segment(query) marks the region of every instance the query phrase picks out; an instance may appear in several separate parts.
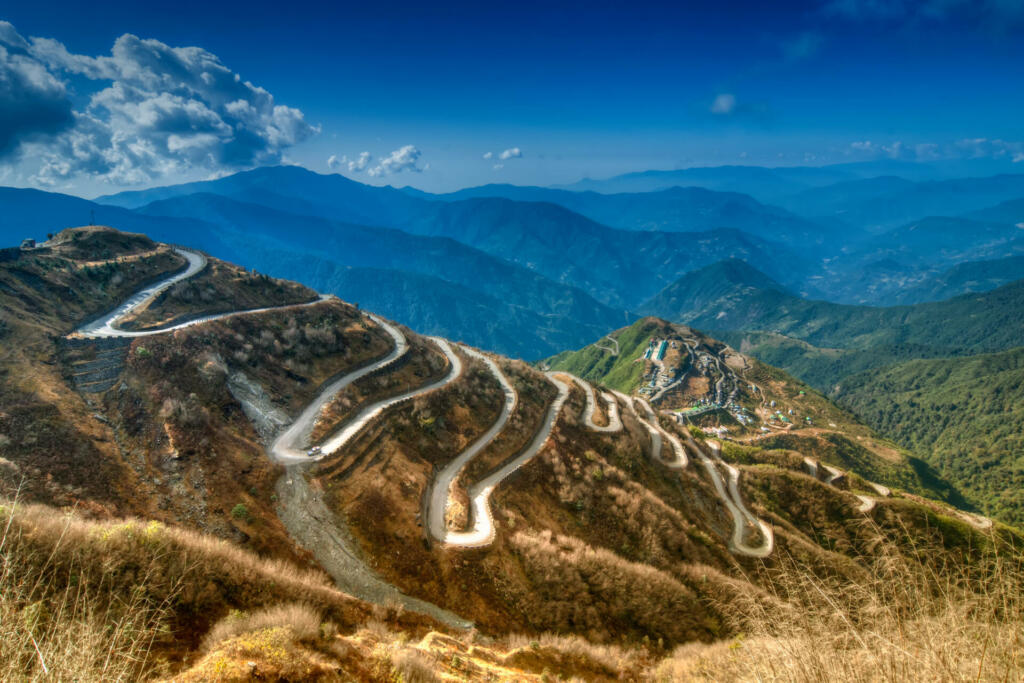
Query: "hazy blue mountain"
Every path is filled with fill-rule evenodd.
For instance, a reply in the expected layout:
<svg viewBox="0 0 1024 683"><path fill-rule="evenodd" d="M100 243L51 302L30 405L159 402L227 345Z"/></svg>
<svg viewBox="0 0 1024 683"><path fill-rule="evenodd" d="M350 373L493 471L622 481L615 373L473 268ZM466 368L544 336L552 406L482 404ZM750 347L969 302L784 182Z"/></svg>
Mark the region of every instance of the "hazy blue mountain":
<svg viewBox="0 0 1024 683"><path fill-rule="evenodd" d="M909 357L929 357L998 351L1024 345L1024 280L1016 281L988 292L962 295L945 301L886 307L855 306L804 299L779 290L763 275L752 276L747 269L742 269L739 287L730 287L717 299L697 301L698 307L689 306L687 299L674 293L685 293L706 277L705 273L688 274L640 307L639 312L685 323L704 330L725 331L747 330L771 332L804 341L821 349L862 349L906 347L913 350Z"/></svg>
<svg viewBox="0 0 1024 683"><path fill-rule="evenodd" d="M1013 242L1024 237L1024 231L1010 224L988 222L948 216L930 216L888 231L869 240L851 258L872 261L891 259L903 264L945 266L950 264L992 256L1010 255L1020 247Z"/></svg>
<svg viewBox="0 0 1024 683"><path fill-rule="evenodd" d="M897 176L879 176L871 178L846 181L822 187L815 187L778 199L777 203L788 210L807 217L827 217L842 220L849 207L882 196L911 188L916 183Z"/></svg>
<svg viewBox="0 0 1024 683"><path fill-rule="evenodd" d="M719 228L734 228L762 238L794 245L819 244L831 235L820 226L780 208L762 204L748 195L734 192L720 192L697 187L672 187L664 190L640 193L603 194L595 192L576 192L547 188L497 184L474 187L443 195L415 194L448 201L487 197L497 197L521 201L554 203L610 227L630 230L696 232Z"/></svg>
<svg viewBox="0 0 1024 683"><path fill-rule="evenodd" d="M727 259L704 267L686 274L660 292L641 307L641 312L659 316L674 321L715 319L730 300L741 300L744 306L749 306L757 299L767 306L777 305L781 301L796 298L787 289L760 271L738 259Z"/></svg>
<svg viewBox="0 0 1024 683"><path fill-rule="evenodd" d="M605 179L587 179L558 187L574 191L594 191L603 193L646 192L661 190L675 186L696 186L714 190L740 192L750 195L761 201L774 202L808 189L881 176L897 176L916 182L1020 173L1019 165L1008 159L950 159L924 163L885 158L877 160L817 166L787 166L773 167L734 165L689 168L674 170L656 170L628 173Z"/></svg>
<svg viewBox="0 0 1024 683"><path fill-rule="evenodd" d="M1010 224L1024 230L1024 197L1018 199L1002 202L994 206L982 209L966 214L965 217L975 220Z"/></svg>
<svg viewBox="0 0 1024 683"><path fill-rule="evenodd" d="M47 233L55 233L65 228L95 223L112 226L124 231L144 233L156 240L187 244L213 251L223 246L208 223L192 219L180 220L139 214L119 207L107 206L73 196L30 189L0 187L0 246L16 246L26 237L45 241Z"/></svg>
<svg viewBox="0 0 1024 683"><path fill-rule="evenodd" d="M326 291L332 291L368 310L402 322L421 333L439 335L514 357L532 360L542 358L553 349L563 349L605 333L610 328L570 317L540 313L515 304L506 299L486 294L478 288L451 282L435 276L391 269L348 267L327 260L287 254L278 258L277 270L285 276L290 272L318 281Z"/></svg>
<svg viewBox="0 0 1024 683"><path fill-rule="evenodd" d="M899 292L895 298L897 303L906 304L944 300L964 293L988 291L1017 280L1024 278L1024 254L998 259L966 262L958 264L944 271L931 276L918 284Z"/></svg>
<svg viewBox="0 0 1024 683"><path fill-rule="evenodd" d="M551 279L580 287L604 303L620 308L629 308L646 299L684 273L725 258L734 257L764 265L766 271L787 284L809 269L807 262L782 245L766 241L736 230L722 229L696 233L642 232L618 230L602 225L555 204L520 202L505 199L481 198L435 205L433 212L419 217L404 228L419 234L445 236L530 268Z"/></svg>
<svg viewBox="0 0 1024 683"><path fill-rule="evenodd" d="M999 175L995 176L920 182L904 188L878 195L868 199L853 199L846 204L834 203L834 211L841 213L844 222L856 228L878 233L916 221L928 216L957 216L987 208L999 203L1024 197L1024 175Z"/></svg>
<svg viewBox="0 0 1024 683"><path fill-rule="evenodd" d="M532 270L552 281L580 288L605 304L621 311L641 302L684 273L724 258L736 257L763 264L766 270L788 285L799 282L810 267L804 259L781 246L734 229L717 229L685 234L656 231L637 232L613 229L556 204L485 197L454 201L431 201L395 189L366 186L336 175L321 175L296 167L270 167L212 181L111 196L103 200L133 206L151 197L170 197L178 201L195 194L216 195L290 215L352 224L385 226L427 236L445 237ZM170 209L165 200L147 205L144 212L215 220L223 209L208 199ZM737 195L724 202L749 207L745 220L759 211L768 212L760 218L762 229L771 230L771 221L785 221L794 230L814 230L812 226L778 210L773 215L751 199ZM238 226L244 221L253 226L273 220L252 209L245 217L233 216L227 222ZM415 270L403 265L347 258L347 265ZM277 220L281 232L294 240L310 227L290 228L291 218ZM410 251L407 246L396 245L394 251ZM322 242L314 248L324 253L327 248ZM437 272L416 270L452 280ZM445 259L436 259L437 267L446 266ZM324 227L315 232L323 241Z"/></svg>
<svg viewBox="0 0 1024 683"><path fill-rule="evenodd" d="M138 210L146 214L179 217L200 217L216 226L222 239L234 251L234 259L276 276L293 278L317 289L349 299L354 293L337 288L341 282L358 282L362 292L371 290L368 278L375 272L387 275L387 281L395 281L399 270L408 276L403 282L446 280L450 286L443 291L459 293L466 301L436 299L437 285L421 289L406 287L405 311L398 308L398 300L379 291L376 300L389 302L386 313L409 325L445 305L463 308L485 300L502 302L493 310L494 321L481 318L475 326L467 314L449 321L445 331L474 344L517 354L527 347L542 357L548 348L543 338L576 338L620 326L632 316L600 303L580 289L554 282L533 271L502 260L448 238L414 235L393 229L351 225L312 216L301 216L212 194L200 193L155 202ZM483 333L490 328L511 329L512 320L542 322L519 328L519 339L502 342L497 346L485 346ZM363 269L341 279L344 266ZM421 332L437 331L436 321L431 328L417 327ZM467 324L458 328L456 320Z"/></svg>
<svg viewBox="0 0 1024 683"><path fill-rule="evenodd" d="M351 180L339 174L319 174L297 166L274 166L254 169L218 179L116 194L98 198L98 202L129 208L138 208L156 201L199 193L217 194L244 202L259 204L294 214L315 216L364 225L381 225L394 227L424 209L428 203L391 187L376 187Z"/></svg>

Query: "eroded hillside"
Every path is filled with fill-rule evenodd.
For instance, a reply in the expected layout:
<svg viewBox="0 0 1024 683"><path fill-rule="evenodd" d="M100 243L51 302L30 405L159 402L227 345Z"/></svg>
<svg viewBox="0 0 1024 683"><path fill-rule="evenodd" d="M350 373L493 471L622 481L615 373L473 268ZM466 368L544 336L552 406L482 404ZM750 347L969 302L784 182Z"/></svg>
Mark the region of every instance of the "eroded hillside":
<svg viewBox="0 0 1024 683"><path fill-rule="evenodd" d="M678 646L727 640L749 628L759 606L789 610L807 597L778 579L796 562L807 581L856 586L871 576L880 561L896 558L916 576L950 567L987 576L992 551L1018 553L1020 537L1010 529L933 499L947 490L919 473L906 457L809 388L692 330L650 318L557 361L551 373L439 338L424 337L338 300L134 235L90 228L65 231L39 249L7 252L0 266L3 347L0 416L4 496L78 510L99 520L127 515L219 537L235 551L328 572L333 600L349 600L357 611L343 619L309 596L314 615L293 615L291 631L275 632L282 615L226 623L232 609L256 611L295 602L295 595L269 587L259 600L219 600L175 617L164 674L195 664L182 680L313 676L383 680L418 662L454 678L520 678L545 672L588 678L639 678ZM244 590L226 579L209 586L190 576L181 579L180 590L232 595ZM321 628L325 614L341 629L340 642ZM130 533L144 555L148 537L140 527ZM417 647L395 646L400 634L423 639ZM400 612L379 612L375 626L373 604L402 607ZM109 552L83 543L82 557ZM293 669L271 655L289 651ZM470 627L478 636L452 639Z"/></svg>

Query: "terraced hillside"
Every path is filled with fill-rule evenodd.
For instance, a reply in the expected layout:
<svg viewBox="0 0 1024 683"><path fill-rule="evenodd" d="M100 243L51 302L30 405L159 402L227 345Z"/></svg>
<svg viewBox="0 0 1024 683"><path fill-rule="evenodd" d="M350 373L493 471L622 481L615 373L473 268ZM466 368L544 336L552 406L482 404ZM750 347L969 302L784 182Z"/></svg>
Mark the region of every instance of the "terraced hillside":
<svg viewBox="0 0 1024 683"><path fill-rule="evenodd" d="M39 249L14 252L0 266L3 347L0 416L3 494L45 504L75 507L96 518L132 514L157 523L151 535L134 526L125 537L145 548L163 537L160 525L216 535L237 551L326 571L338 591L298 597L327 613L331 601L351 601L355 613L333 617L347 646L362 654L393 648L373 672L330 645L319 616L295 617L283 634L267 627L281 616L232 621L231 609L262 609L276 604L272 586L256 600L188 602L166 639L166 671L194 681L216 677L235 666L284 666L272 653L291 647L297 661L372 680L390 679L404 666L387 628L424 640L411 658L442 658L462 678L485 677L486 669L510 679L548 672L592 678L649 676L674 647L729 640L755 623L759 606L794 607L807 597L780 584L795 559L807 580L852 585L895 558L921 578L955 567L987 575L992 551L1016 553L1021 537L1006 527L919 494L934 494L887 445L824 399L784 375L691 330L650 319L614 334L583 354L607 354L616 386L602 386L596 361L577 378L563 368L547 372L439 338L425 337L331 297L316 297L287 285L260 287L261 277L211 265L204 254L102 229L67 230ZM111 367L110 387L76 385L75 372L93 344L97 356L114 341L125 346L123 366ZM188 577L181 589L188 595L247 593L237 582ZM366 604L401 606L403 616L378 607L387 622L372 638L357 631L375 611ZM212 301L171 296L193 278L223 295ZM449 642L471 626L490 640L491 654ZM669 410L700 398L701 424L690 429ZM514 657L516 632L538 642ZM143 329L125 329L128 321L144 312L152 321ZM643 389L630 379L637 365L650 378ZM724 431L726 413L751 421ZM796 428L790 408L814 424ZM281 589L279 607L300 595ZM729 440L707 438L713 427Z"/></svg>

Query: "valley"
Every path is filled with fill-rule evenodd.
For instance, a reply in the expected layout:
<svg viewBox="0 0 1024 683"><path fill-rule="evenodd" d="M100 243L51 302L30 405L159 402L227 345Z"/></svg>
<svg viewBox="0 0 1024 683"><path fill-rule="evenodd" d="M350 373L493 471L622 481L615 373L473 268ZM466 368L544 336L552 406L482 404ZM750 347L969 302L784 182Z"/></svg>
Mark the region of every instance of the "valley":
<svg viewBox="0 0 1024 683"><path fill-rule="evenodd" d="M771 581L756 565L799 551L807 570L854 576L871 557L864 534L895 542L902 529L922 530L918 542L960 548L978 533L996 534L989 543L1017 543L1017 532L936 501L947 491L917 477L905 456L808 387L694 330L647 317L551 364L547 372L441 338L425 337L333 298L238 270L192 249L168 247L106 229L84 228L63 232L7 265L5 292L18 287L20 300L3 293L5 334L24 335L23 362L4 361L5 393L5 491L18 491L17 479L38 462L38 423L19 421L10 392L27 372L36 373L59 406L49 419L81 440L95 455L68 453L70 468L53 470L54 483L22 489L17 495L42 502L91 500L92 515L138 514L213 535L282 561L322 567L349 599L394 606L438 629L576 634L629 647L659 639L667 646L718 639L737 627L742 594L764 591ZM76 359L116 342L125 359L100 386L71 386L35 359L63 353L8 316L55 273L79 277L97 264L94 253L108 254L105 263L164 263L161 277L141 269L120 296L71 320L54 301L52 322ZM829 516L814 521L776 501L765 481L806 488L808 456L832 473L811 498L828 502ZM660 604L692 603L682 623L640 603L628 586L643 575ZM204 301L187 292L201 277L230 298ZM81 457L97 459L92 490L81 486ZM845 550L821 544L820 525L852 542ZM808 439L834 445L794 458ZM842 520L866 517L871 524L859 531ZM132 494L122 496L116 482L130 482ZM214 611L188 627L201 630ZM95 436L81 430L90 423L101 427ZM66 421L82 411L98 418ZM161 321L136 330L137 320Z"/></svg>

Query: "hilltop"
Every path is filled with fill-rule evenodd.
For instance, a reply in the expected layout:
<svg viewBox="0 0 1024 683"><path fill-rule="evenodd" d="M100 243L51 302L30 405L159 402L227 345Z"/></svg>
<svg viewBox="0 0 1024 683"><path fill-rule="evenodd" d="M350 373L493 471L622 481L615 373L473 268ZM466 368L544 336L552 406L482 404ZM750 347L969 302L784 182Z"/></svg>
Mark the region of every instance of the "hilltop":
<svg viewBox="0 0 1024 683"><path fill-rule="evenodd" d="M869 580L883 565L906 573L889 585L926 585L935 572L968 572L989 582L1017 580L992 569L993 552L1019 554L1018 532L936 499L953 497L948 488L808 387L693 330L649 318L580 353L611 356L607 367L545 373L527 364L413 331L338 299L139 235L90 227L63 231L36 249L5 251L0 266L0 423L4 512L37 503L13 528L33 545L6 544L4 566L16 586L27 576L46 576L45 591L9 595L4 607L23 620L36 603L55 605L73 589L71 575L96 590L83 597L101 651L119 631L102 627L124 612L95 610L130 584L155 612L136 610L156 647L123 660L186 680L274 677L295 681L304 674L382 680L440 666L453 677L521 679L545 674L590 679L638 678L707 660L725 666L716 653L743 632L771 639L763 612L813 614L822 607L804 586L822 583L883 595ZM56 529L69 508L78 509L71 563L35 564L64 546ZM39 627L47 657L66 651L56 639L66 625L54 609ZM1002 624L992 619L978 626L995 630L989 667L1005 661ZM133 580L107 582L69 567L113 567ZM715 402L689 427L675 413ZM204 569L197 574L177 571L176 557L187 557ZM36 667L30 642L21 637L19 655ZM842 608L862 617L866 608L851 601ZM227 570L245 566L246 581Z"/></svg>

